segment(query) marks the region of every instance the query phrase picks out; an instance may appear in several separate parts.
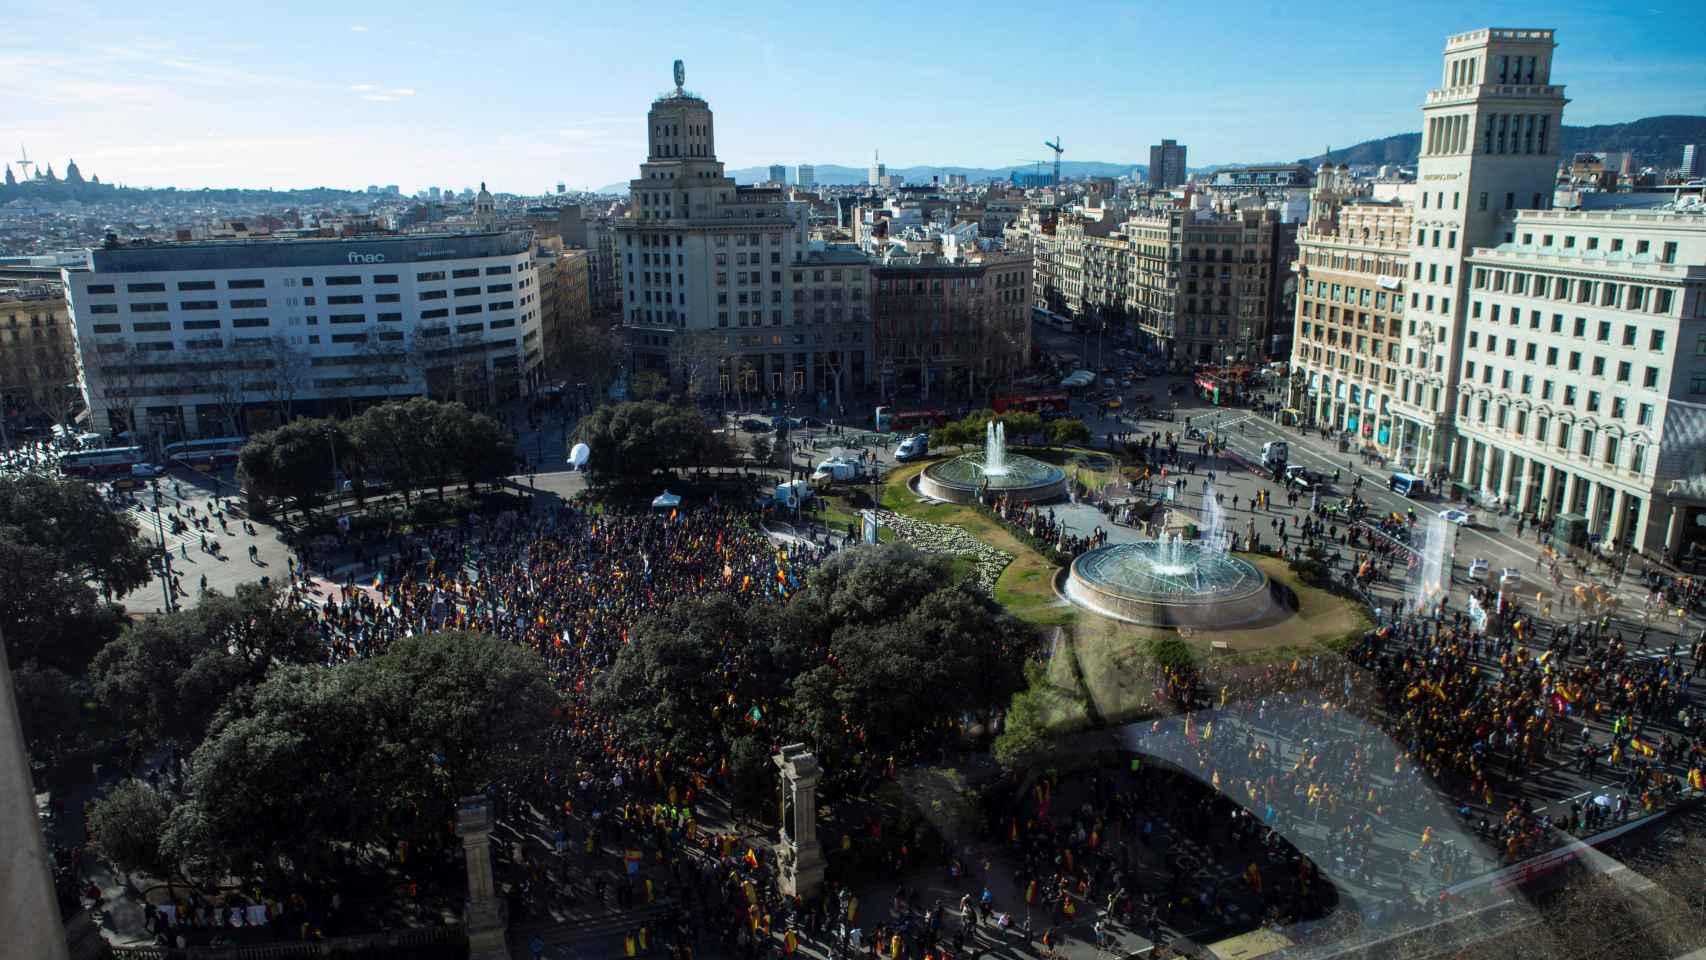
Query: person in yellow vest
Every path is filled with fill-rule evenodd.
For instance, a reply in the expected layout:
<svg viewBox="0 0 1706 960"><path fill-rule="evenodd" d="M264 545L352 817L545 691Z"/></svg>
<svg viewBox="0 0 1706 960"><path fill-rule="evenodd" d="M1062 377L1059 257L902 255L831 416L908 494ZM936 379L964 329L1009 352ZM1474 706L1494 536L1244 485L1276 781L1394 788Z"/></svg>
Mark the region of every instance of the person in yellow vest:
<svg viewBox="0 0 1706 960"><path fill-rule="evenodd" d="M624 941L624 956L632 958L637 956L637 939L634 931L631 930L625 934Z"/></svg>
<svg viewBox="0 0 1706 960"><path fill-rule="evenodd" d="M646 903L650 904L655 902L655 898L652 879L648 877L644 881Z"/></svg>
<svg viewBox="0 0 1706 960"><path fill-rule="evenodd" d="M858 897L849 897L847 907L847 920L850 925L856 921L858 909Z"/></svg>
<svg viewBox="0 0 1706 960"><path fill-rule="evenodd" d="M897 933L891 936L889 947L889 953L891 960L898 960L901 952L901 938Z"/></svg>
<svg viewBox="0 0 1706 960"><path fill-rule="evenodd" d="M651 948L650 944L649 929L647 926L641 926L638 931L638 945L641 952L650 953Z"/></svg>

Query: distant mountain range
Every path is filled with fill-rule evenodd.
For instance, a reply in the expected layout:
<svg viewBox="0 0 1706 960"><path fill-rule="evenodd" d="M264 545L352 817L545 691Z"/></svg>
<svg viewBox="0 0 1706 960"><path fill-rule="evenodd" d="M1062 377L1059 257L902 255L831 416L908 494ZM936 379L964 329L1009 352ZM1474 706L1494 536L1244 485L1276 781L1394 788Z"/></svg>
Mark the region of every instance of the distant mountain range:
<svg viewBox="0 0 1706 960"><path fill-rule="evenodd" d="M1666 115L1615 124L1563 127L1560 145L1563 158L1582 152L1630 152L1636 167L1674 168L1680 165L1683 145L1693 143L1706 144L1706 116ZM1422 135L1417 131L1376 139L1295 161L1315 167L1325 160L1353 165L1415 165ZM991 179L1008 180L1013 173L1052 172L1052 163L1044 162L1040 168L1035 164L1019 164L1001 167L927 166L889 167L886 172L903 176L907 184L928 184L933 176L945 178L950 174L964 174L971 183ZM1080 179L1090 176L1128 176L1134 172L1146 172L1146 165L1091 161L1062 161L1061 172L1064 179ZM821 164L815 166L817 183L825 185L862 185L868 181L868 168ZM740 184L765 182L770 174L765 165L727 171ZM1192 173L1260 164L1233 163L1190 168ZM629 187L625 183L606 186L600 192L625 194ZM797 165L788 164L790 183L797 174Z"/></svg>
<svg viewBox="0 0 1706 960"><path fill-rule="evenodd" d="M1645 118L1625 123L1589 126L1563 126L1559 144L1561 155L1566 159L1579 152L1630 152L1636 167L1676 168L1680 165L1683 145L1693 143L1706 143L1706 116L1669 115ZM1326 154L1302 159L1303 163L1317 167L1324 159L1352 165L1414 165L1418 159L1421 133L1401 134L1364 142Z"/></svg>

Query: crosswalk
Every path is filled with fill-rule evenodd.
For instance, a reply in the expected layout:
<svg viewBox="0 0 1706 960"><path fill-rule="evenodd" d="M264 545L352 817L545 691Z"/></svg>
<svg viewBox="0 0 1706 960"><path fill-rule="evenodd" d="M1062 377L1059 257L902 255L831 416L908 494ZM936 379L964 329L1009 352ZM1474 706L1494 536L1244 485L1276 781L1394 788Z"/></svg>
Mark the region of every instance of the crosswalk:
<svg viewBox="0 0 1706 960"><path fill-rule="evenodd" d="M170 524L162 518L157 524L156 516L153 512L137 507L131 507L124 511L136 521L141 539L146 543L156 545L160 544L160 536L163 532L165 544L175 552L182 545L193 545L200 549L200 534L186 527L182 533L175 534L171 532Z"/></svg>

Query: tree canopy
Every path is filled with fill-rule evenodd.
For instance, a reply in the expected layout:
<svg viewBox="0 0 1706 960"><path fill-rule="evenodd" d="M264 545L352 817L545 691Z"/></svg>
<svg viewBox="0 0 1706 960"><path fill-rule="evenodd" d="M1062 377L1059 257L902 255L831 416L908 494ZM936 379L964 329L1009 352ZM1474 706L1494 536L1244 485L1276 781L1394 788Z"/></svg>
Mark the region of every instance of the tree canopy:
<svg viewBox="0 0 1706 960"><path fill-rule="evenodd" d="M898 543L849 549L826 562L785 605L741 609L729 598L685 600L642 620L595 692L595 703L640 742L687 757L731 751L749 736L806 739L825 756L901 752L948 733L962 715L992 710L1021 685L1019 661L1032 636L1027 627L952 579L951 564Z"/></svg>
<svg viewBox="0 0 1706 960"><path fill-rule="evenodd" d="M94 486L81 482L28 474L0 477L0 542L36 548L52 559L55 568L74 578L94 581L113 594L127 593L148 581L147 548L138 540L135 520L109 507Z"/></svg>
<svg viewBox="0 0 1706 960"><path fill-rule="evenodd" d="M445 633L406 638L379 656L332 666L278 665L250 693L229 699L191 759L190 797L174 810L168 836L173 851L246 877L277 869L283 856L300 870L323 862L333 842L367 842L409 823L436 830L457 800L536 762L558 701L540 659L532 652L478 633Z"/></svg>
<svg viewBox="0 0 1706 960"><path fill-rule="evenodd" d="M262 496L291 500L304 513L313 508L322 496L334 490L334 457L340 467L354 464L356 450L344 425L328 419L301 418L250 438L240 453L240 468L252 491Z"/></svg>
<svg viewBox="0 0 1706 960"><path fill-rule="evenodd" d="M591 449L587 468L594 482L605 483L645 480L660 471L676 467L726 462L730 458L727 444L720 435L714 434L702 415L692 409L675 407L655 401L641 401L602 406L582 422L575 435Z"/></svg>
<svg viewBox="0 0 1706 960"><path fill-rule="evenodd" d="M124 720L128 735L146 742L162 738L191 747L200 742L216 712L236 692L259 683L274 664L306 664L320 661L324 654L311 615L300 607L280 603L278 588L243 583L232 596L210 589L196 607L145 618L131 625L96 656L90 671L98 698Z"/></svg>

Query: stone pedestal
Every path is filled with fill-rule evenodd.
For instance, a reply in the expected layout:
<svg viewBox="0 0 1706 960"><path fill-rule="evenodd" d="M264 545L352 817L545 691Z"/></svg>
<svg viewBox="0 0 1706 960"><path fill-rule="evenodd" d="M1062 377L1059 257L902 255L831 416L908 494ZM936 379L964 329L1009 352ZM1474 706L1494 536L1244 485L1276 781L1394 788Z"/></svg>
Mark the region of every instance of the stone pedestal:
<svg viewBox="0 0 1706 960"><path fill-rule="evenodd" d="M816 785L822 774L814 757L803 744L785 745L772 759L781 773L781 794L782 814L778 841L775 847L778 857L780 890L786 896L810 900L821 890L824 882L826 863L816 835Z"/></svg>
<svg viewBox="0 0 1706 960"><path fill-rule="evenodd" d="M468 896L465 907L465 930L468 938L470 960L507 960L511 955L507 939L507 906L495 888L490 853L490 836L495 820L488 798L476 796L461 799L458 806L456 832L462 838L468 875Z"/></svg>

